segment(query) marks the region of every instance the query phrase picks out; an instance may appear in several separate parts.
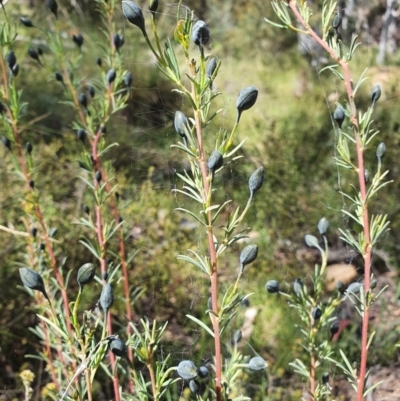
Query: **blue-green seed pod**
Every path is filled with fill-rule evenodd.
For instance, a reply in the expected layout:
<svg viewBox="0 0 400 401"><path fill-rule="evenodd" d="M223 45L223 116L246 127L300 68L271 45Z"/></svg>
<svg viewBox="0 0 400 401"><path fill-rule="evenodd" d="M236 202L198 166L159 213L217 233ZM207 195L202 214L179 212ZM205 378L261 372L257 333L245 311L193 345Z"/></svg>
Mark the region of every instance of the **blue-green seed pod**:
<svg viewBox="0 0 400 401"><path fill-rule="evenodd" d="M13 75L13 77L16 77L18 75L19 71L19 64L15 64L11 70L11 71Z"/></svg>
<svg viewBox="0 0 400 401"><path fill-rule="evenodd" d="M359 293L362 286L362 284L358 282L352 282L348 287L346 291L346 294L357 294Z"/></svg>
<svg viewBox="0 0 400 401"><path fill-rule="evenodd" d="M57 13L58 7L56 0L47 0L47 6L52 13L57 17Z"/></svg>
<svg viewBox="0 0 400 401"><path fill-rule="evenodd" d="M79 35L73 35L72 38L73 41L80 49L84 42L84 39L81 33L77 34Z"/></svg>
<svg viewBox="0 0 400 401"><path fill-rule="evenodd" d="M197 375L197 369L195 365L192 361L188 360L184 360L179 363L179 364L177 368L177 372L180 377L185 380L191 380L198 376Z"/></svg>
<svg viewBox="0 0 400 401"><path fill-rule="evenodd" d="M215 70L217 66L217 59L214 57L212 57L208 62L206 70L206 74L207 78L211 79Z"/></svg>
<svg viewBox="0 0 400 401"><path fill-rule="evenodd" d="M126 19L132 24L140 28L144 36L146 36L145 23L145 22L141 8L136 4L133 1L127 0L123 1L122 2L122 7L123 13Z"/></svg>
<svg viewBox="0 0 400 401"><path fill-rule="evenodd" d="M342 18L340 14L341 13L337 13L334 18L332 22L332 27L336 30L340 27L342 20Z"/></svg>
<svg viewBox="0 0 400 401"><path fill-rule="evenodd" d="M87 98L85 94L84 93L80 93L78 97L79 104L83 106L86 110L87 106Z"/></svg>
<svg viewBox="0 0 400 401"><path fill-rule="evenodd" d="M31 154L32 153L33 147L31 143L29 142L28 141L25 145L25 149L28 154Z"/></svg>
<svg viewBox="0 0 400 401"><path fill-rule="evenodd" d="M29 18L25 17L21 17L20 20L21 23L26 27L34 27L33 23L32 22Z"/></svg>
<svg viewBox="0 0 400 401"><path fill-rule="evenodd" d="M315 236L308 234L305 237L305 241L307 245L307 246L312 247L318 248L319 246L318 240Z"/></svg>
<svg viewBox="0 0 400 401"><path fill-rule="evenodd" d="M322 383L326 385L327 384L329 383L329 374L328 372L324 372L322 376Z"/></svg>
<svg viewBox="0 0 400 401"><path fill-rule="evenodd" d="M33 59L39 62L40 62L39 57L39 53L34 49L30 48L28 51L29 56Z"/></svg>
<svg viewBox="0 0 400 401"><path fill-rule="evenodd" d="M88 86L88 91L92 99L93 97L94 99L95 93L95 88L91 85Z"/></svg>
<svg viewBox="0 0 400 401"><path fill-rule="evenodd" d="M318 307L315 307L312 311L312 316L314 320L318 320L320 319L322 315L322 311L320 307L316 306Z"/></svg>
<svg viewBox="0 0 400 401"><path fill-rule="evenodd" d="M207 367L205 366L200 366L198 370L198 376L203 379L208 377L209 375L209 371Z"/></svg>
<svg viewBox="0 0 400 401"><path fill-rule="evenodd" d="M120 339L118 337L114 337L110 340L109 345L109 347L110 351L114 353L114 355L118 356L119 357L127 358L127 347L125 343Z"/></svg>
<svg viewBox="0 0 400 401"><path fill-rule="evenodd" d="M304 286L302 280L300 278L296 278L294 282L293 287L294 291L297 296L301 296L303 292L303 288Z"/></svg>
<svg viewBox="0 0 400 401"><path fill-rule="evenodd" d="M275 280L269 280L265 285L267 292L272 294L274 293L278 293L280 288L279 282Z"/></svg>
<svg viewBox="0 0 400 401"><path fill-rule="evenodd" d="M95 274L96 266L92 263L86 263L80 267L78 271L77 277L77 281L80 287L82 287L90 282L94 278Z"/></svg>
<svg viewBox="0 0 400 401"><path fill-rule="evenodd" d="M117 33L115 33L113 37L113 42L115 47L118 52L121 47L123 43L122 43L120 35Z"/></svg>
<svg viewBox="0 0 400 401"><path fill-rule="evenodd" d="M10 69L12 69L14 65L15 65L17 60L16 59L15 53L12 51L11 51L7 54L6 59L6 61Z"/></svg>
<svg viewBox="0 0 400 401"><path fill-rule="evenodd" d="M199 391L200 387L198 383L194 380L190 380L189 383L189 387L191 391L193 394L197 394Z"/></svg>
<svg viewBox="0 0 400 401"><path fill-rule="evenodd" d="M181 137L186 138L186 131L190 131L188 119L186 117L181 111L176 111L174 121L174 126L176 131Z"/></svg>
<svg viewBox="0 0 400 401"><path fill-rule="evenodd" d="M60 82L63 83L64 81L63 82L63 77L61 73L60 72L56 72L55 75L55 79Z"/></svg>
<svg viewBox="0 0 400 401"><path fill-rule="evenodd" d="M48 297L45 289L43 280L41 276L36 272L26 267L23 267L19 269L20 277L23 284L27 287L33 290L36 290L42 292L46 299L48 299Z"/></svg>
<svg viewBox="0 0 400 401"><path fill-rule="evenodd" d="M253 172L249 180L249 186L250 192L252 196L260 189L263 183L265 174L264 167L261 166Z"/></svg>
<svg viewBox="0 0 400 401"><path fill-rule="evenodd" d="M7 137L3 136L2 137L2 142L5 147L10 151L11 151L11 142Z"/></svg>
<svg viewBox="0 0 400 401"><path fill-rule="evenodd" d="M114 299L112 288L110 284L106 283L103 287L100 298L100 304L103 310L105 315L107 314L109 310L113 303Z"/></svg>
<svg viewBox="0 0 400 401"><path fill-rule="evenodd" d="M366 184L368 183L370 178L370 174L368 169L365 169L364 172L364 179Z"/></svg>
<svg viewBox="0 0 400 401"><path fill-rule="evenodd" d="M198 46L202 47L208 44L210 40L210 32L208 27L204 21L200 20L198 20L194 25L192 29L192 33L191 38L194 43Z"/></svg>
<svg viewBox="0 0 400 401"><path fill-rule="evenodd" d="M336 122L338 124L339 128L341 128L345 118L345 114L344 110L342 106L338 105L335 110L333 114L333 118Z"/></svg>
<svg viewBox="0 0 400 401"><path fill-rule="evenodd" d="M102 179L102 176L101 171L97 171L95 174L95 178L98 183L100 183Z"/></svg>
<svg viewBox="0 0 400 401"><path fill-rule="evenodd" d="M379 144L376 151L376 155L378 159L382 159L386 152L386 146L383 142Z"/></svg>
<svg viewBox="0 0 400 401"><path fill-rule="evenodd" d="M258 253L258 246L254 244L250 244L245 247L242 251L240 255L241 272L242 270L243 272L244 267L249 264L253 262L257 257Z"/></svg>
<svg viewBox="0 0 400 401"><path fill-rule="evenodd" d="M236 330L234 333L232 340L232 345L236 346L241 340L242 338L242 331L240 330Z"/></svg>
<svg viewBox="0 0 400 401"><path fill-rule="evenodd" d="M130 87L132 83L133 77L132 78L132 74L131 72L127 72L124 78L124 80L125 86Z"/></svg>
<svg viewBox="0 0 400 401"><path fill-rule="evenodd" d="M318 230L321 235L325 235L329 228L329 224L328 220L324 217L320 219L318 223Z"/></svg>
<svg viewBox="0 0 400 401"><path fill-rule="evenodd" d="M77 137L80 141L84 142L86 138L86 131L83 129L78 129L77 133Z"/></svg>
<svg viewBox="0 0 400 401"><path fill-rule="evenodd" d="M381 95L381 89L380 85L377 85L372 89L371 94L371 107L374 107L376 102L378 101Z"/></svg>
<svg viewBox="0 0 400 401"><path fill-rule="evenodd" d="M332 337L339 332L339 323L340 322L336 321L335 322L334 321L330 327L330 332Z"/></svg>
<svg viewBox="0 0 400 401"><path fill-rule="evenodd" d="M258 95L258 90L254 86L250 86L241 90L239 94L236 102L237 114L237 122L239 122L240 118L242 112L251 108L255 103L257 99Z"/></svg>
<svg viewBox="0 0 400 401"><path fill-rule="evenodd" d="M109 84L113 83L116 77L116 71L113 69L111 69L107 72L106 79L108 83Z"/></svg>
<svg viewBox="0 0 400 401"><path fill-rule="evenodd" d="M215 150L214 150L210 156L207 164L209 169L213 172L214 172L222 167L224 161L223 156L219 151Z"/></svg>
<svg viewBox="0 0 400 401"><path fill-rule="evenodd" d="M264 370L268 366L266 362L262 357L258 356L251 358L248 364L249 369L256 371Z"/></svg>

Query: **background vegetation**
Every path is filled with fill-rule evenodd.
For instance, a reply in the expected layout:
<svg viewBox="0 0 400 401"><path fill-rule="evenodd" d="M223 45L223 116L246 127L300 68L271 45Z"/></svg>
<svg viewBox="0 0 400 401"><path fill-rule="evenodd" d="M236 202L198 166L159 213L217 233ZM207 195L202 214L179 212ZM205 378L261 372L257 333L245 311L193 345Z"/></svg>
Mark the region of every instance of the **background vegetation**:
<svg viewBox="0 0 400 401"><path fill-rule="evenodd" d="M267 296L263 285L270 278L290 282L297 276L308 277L312 272L315 256L302 251L304 234L315 233L318 220L324 215L331 223L329 238L332 248L339 251L336 261L352 262L358 269L357 260L350 260L338 237L337 227L350 225L338 213L346 202L339 194L340 187L346 184L346 174L337 171L334 162L335 137L331 116L336 101L343 96L343 89L331 74L317 72L323 63L317 50L309 46L292 33L277 30L265 23L263 18L274 19L269 1L205 1L186 4L208 23L212 34L212 53L223 62L215 87L224 93L217 105L225 110L214 123L228 129L234 120L236 95L243 86L253 85L259 89L259 98L251 114L242 116L237 139L247 139L241 167L232 162L219 185L222 199L231 197L244 204L247 196L247 180L255 164L262 164L266 170L266 180L247 217L252 226L251 237L258 239L259 259L245 272L246 290L254 293L249 302L258 311L254 321L238 319L233 324L238 328L250 323L247 341L268 361L272 399L279 399L292 375L287 363L300 351L295 341L295 328L289 324L292 318L281 303ZM170 148L174 135L173 118L182 101L156 68L142 37L129 28L120 12L117 28L125 37L126 68L133 73L132 95L129 105L107 127L108 136L121 145L109 154L109 161L119 172L118 189L127 214L123 216L130 233L125 246L138 251L130 271L131 285L145 292L134 306L135 319L145 316L169 322L166 343L178 361L198 347L211 357L213 351L185 315L203 313L209 295L195 271L176 259L178 253L197 244L202 233L196 225L174 210L184 200L171 192L177 182L175 174L185 167L178 153ZM46 61L46 46L39 32L20 27L16 52L21 64L19 85L24 88L24 99L30 103L26 112L30 119L45 115L23 139L32 143L40 164L36 183L46 194L45 203L47 215L63 241L58 247L59 257L68 254L64 270L75 270L91 256L76 242L80 235L79 227L71 231L71 222L79 220L84 202L82 182L77 179L79 168L76 155L79 144L70 126L71 110L60 102L63 90ZM400 224L398 200L399 196L400 125L398 80L400 59L397 49L387 55L385 66L375 66L385 5L372 0L363 21L349 15L348 35L357 28L365 44L356 58L354 76L358 76L367 66L370 87L381 83L383 95L375 114L380 136L372 146L384 141L388 150L385 159L393 184L385 188L380 197L386 202L373 205L371 212L385 210L391 222L391 230L382 243L374 264L375 272L397 277ZM0 397L20 397L21 384L16 373L29 366L37 375L35 395L37 400L47 378L40 363L24 356L37 353L40 344L28 328L34 326L36 318L30 307L30 300L21 289L16 262L25 251L16 238L0 230ZM64 2L59 1L61 12L70 19L72 25L64 27L65 35L72 37L80 26L85 39L82 54L85 62L79 74L89 78L98 67L96 63L102 38L92 1ZM23 190L10 172L10 159L6 148L0 146L0 225L18 228L21 224L19 206L15 201ZM371 351L371 361L377 364L394 364L399 356L393 345L399 337L398 314L389 339L383 330L377 340L381 346ZM25 15L47 26L41 2L11 1L6 6L11 20L18 24L19 17ZM176 17L176 5L160 2L161 24L169 32ZM340 341L352 353L357 342L356 324ZM28 57L27 52L32 43L43 48L43 67ZM236 274L227 260L221 271L220 283ZM395 304L396 292L393 281L387 303ZM367 85L363 88L366 108L370 99ZM98 292L86 301L96 303ZM292 392L293 399L299 399L299 393Z"/></svg>

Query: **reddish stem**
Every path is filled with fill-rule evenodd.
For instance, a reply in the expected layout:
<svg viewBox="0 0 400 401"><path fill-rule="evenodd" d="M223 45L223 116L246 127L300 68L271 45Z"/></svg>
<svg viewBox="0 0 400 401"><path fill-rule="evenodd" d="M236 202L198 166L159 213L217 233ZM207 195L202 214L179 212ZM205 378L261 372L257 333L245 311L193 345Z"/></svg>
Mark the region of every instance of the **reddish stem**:
<svg viewBox="0 0 400 401"><path fill-rule="evenodd" d="M356 144L356 148L358 165L357 171L360 191L360 195L363 211L362 215L363 219L363 230L365 242L365 247L363 251L364 267L364 291L365 295L364 299L362 328L361 353L357 393L357 401L363 401L365 376L366 376L368 334L369 314L368 296L370 289L371 259L373 245L371 242L369 217L367 201L367 193L364 172L363 148L360 141L359 126L354 99L354 94L351 82L349 67L347 61L340 59L330 47L327 43L322 40L305 22L296 6L291 0L287 0L287 3L295 15L297 19L314 39L341 67L343 71L345 85L350 107L351 121L353 125Z"/></svg>

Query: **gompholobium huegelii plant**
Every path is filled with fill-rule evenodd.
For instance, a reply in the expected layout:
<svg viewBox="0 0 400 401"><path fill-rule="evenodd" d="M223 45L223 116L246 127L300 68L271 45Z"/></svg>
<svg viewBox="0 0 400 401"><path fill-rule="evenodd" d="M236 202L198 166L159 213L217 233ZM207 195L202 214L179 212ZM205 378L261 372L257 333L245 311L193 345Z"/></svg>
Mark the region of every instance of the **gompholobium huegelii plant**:
<svg viewBox="0 0 400 401"><path fill-rule="evenodd" d="M158 68L176 87L175 92L181 97L188 111L176 110L174 118L174 127L180 141L171 146L186 155L190 167L182 173L177 174L182 181L182 187L174 190L193 202L192 207L176 209L187 214L203 229L206 236L205 246L195 250L190 249L187 254L180 255L179 259L196 267L210 280L210 299L205 307L211 323L207 324L193 315L186 316L198 324L214 342L214 352L213 371L207 373L208 382L204 387L204 368L197 368L192 361L184 360L177 366L177 373L185 381L198 399L246 399L238 393L236 383L243 369L263 370L267 367L265 361L259 356L247 363L237 348L230 352L223 349L223 340L229 333L228 325L237 312L238 305L247 297L240 294L239 282L247 266L257 258L258 246L254 244L245 246L240 255L236 280L223 291L219 290L218 273L219 262L226 250L239 240L246 237L247 227L243 227L242 223L257 191L261 188L264 178L264 168L259 166L249 178L249 200L244 208L237 207L224 222L221 217L229 210L230 200L220 204L214 200L216 191L215 181L222 172L226 163L236 158L243 143L236 144L236 133L242 113L252 107L256 102L258 91L254 86L245 87L239 94L236 102L237 116L231 131L217 130L212 126L213 120L219 111L213 111L213 100L220 94L213 90L213 83L217 77L221 62L208 53L210 41L210 29L204 21L196 19L194 14L185 7L178 11L178 17L174 32L174 41L168 39L161 43L157 28L158 1L150 1L149 23L152 33L150 38L142 10L136 3L127 0L122 2L122 9L126 19L133 25L140 29L150 49L156 58ZM178 60L183 57L185 61L182 67ZM180 11L187 11L183 18ZM213 145L208 145L212 138Z"/></svg>
<svg viewBox="0 0 400 401"><path fill-rule="evenodd" d="M352 283L343 296L349 298L362 319L360 358L355 369L343 352L340 352L341 360L335 361L331 358L328 346L324 348L323 358L333 363L345 374L355 391L358 401L362 400L380 383L372 383L366 386L368 376L367 363L368 347L372 344L374 333L369 331L369 309L380 294L375 294L371 285L371 262L373 250L378 240L388 231L387 215L369 215L369 207L371 200L383 186L389 183L385 179L388 172L382 170L382 162L386 149L383 143L378 145L376 151L377 164L374 175L365 165L364 154L372 146L378 132L372 126L372 116L381 95L381 89L378 84L372 89L369 108L365 111L357 109L356 97L361 86L366 81L365 72L357 79L351 79L350 68L353 55L359 44L355 35L347 45L342 41L340 33L342 19L336 0L323 0L322 11L318 29L314 30L311 26L317 25L319 21L314 21L312 9L306 1L281 0L272 2L272 6L280 22L266 21L277 27L288 29L308 35L318 43L332 59L333 63L321 69L319 73L330 71L341 81L346 100L337 104L332 117L336 125L335 130L337 138L337 151L335 158L337 166L347 170L353 174L354 182L349 188L341 188L341 195L350 202L350 206L342 210L346 218L350 218L352 228L340 229L341 237L347 244L360 254L363 259L364 277L363 283ZM298 281L294 286L301 289L292 296L288 295L290 306L294 306L299 312L303 326L302 334L309 339L305 345L310 357L308 368L302 361L294 361L293 368L306 377L309 384L308 391L311 399L325 399L316 382L315 367L316 369L315 345L312 327L317 331L323 321L329 321L329 314L323 318L326 310L340 301L336 298L330 300L325 308L315 302L318 292L315 286L322 279L324 267L324 254L328 251L320 247L318 241L308 238L306 244L320 249L323 262L320 268L316 268L316 275L314 279L314 294L312 298ZM269 292L274 288L271 283L266 287ZM322 314L316 322L315 316Z"/></svg>

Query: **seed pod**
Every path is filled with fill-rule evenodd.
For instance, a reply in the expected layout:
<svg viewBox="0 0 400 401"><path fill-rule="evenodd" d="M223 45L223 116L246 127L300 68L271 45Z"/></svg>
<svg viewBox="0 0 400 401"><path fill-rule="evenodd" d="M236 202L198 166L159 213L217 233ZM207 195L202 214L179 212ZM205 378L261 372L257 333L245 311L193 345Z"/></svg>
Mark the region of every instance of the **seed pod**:
<svg viewBox="0 0 400 401"><path fill-rule="evenodd" d="M97 171L95 174L95 178L98 183L100 183L102 179L102 176L101 171Z"/></svg>
<svg viewBox="0 0 400 401"><path fill-rule="evenodd" d="M30 231L33 238L36 238L37 232L37 228L35 227L33 227Z"/></svg>
<svg viewBox="0 0 400 401"><path fill-rule="evenodd" d="M2 137L2 142L5 147L10 151L11 151L11 142L7 137L3 136Z"/></svg>
<svg viewBox="0 0 400 401"><path fill-rule="evenodd" d="M338 105L335 110L333 114L333 118L337 123L340 129L342 126L343 122L345 118L345 114L344 110L342 106Z"/></svg>
<svg viewBox="0 0 400 401"><path fill-rule="evenodd" d="M358 282L352 282L348 287L346 291L346 294L357 294L359 293L362 286L362 284Z"/></svg>
<svg viewBox="0 0 400 401"><path fill-rule="evenodd" d="M57 17L57 12L58 6L56 0L47 0L47 6L52 13Z"/></svg>
<svg viewBox="0 0 400 401"><path fill-rule="evenodd" d="M322 314L322 310L318 306L316 307L312 310L312 316L314 320L319 320L321 318Z"/></svg>
<svg viewBox="0 0 400 401"><path fill-rule="evenodd" d="M176 131L181 137L186 138L186 131L190 131L189 126L188 120L184 114L180 111L176 111L174 121L174 126Z"/></svg>
<svg viewBox="0 0 400 401"><path fill-rule="evenodd" d="M130 87L132 83L133 78L131 72L127 72L124 78L124 80L125 86Z"/></svg>
<svg viewBox="0 0 400 401"><path fill-rule="evenodd" d="M200 388L198 384L195 380L190 380L189 383L189 387L191 391L193 394L197 394L198 393Z"/></svg>
<svg viewBox="0 0 400 401"><path fill-rule="evenodd" d="M337 13L334 18L332 22L332 26L335 30L336 31L340 26L342 21L342 17L341 17L340 13Z"/></svg>
<svg viewBox="0 0 400 401"><path fill-rule="evenodd" d="M381 89L380 85L375 85L371 92L371 105L372 109L374 107L376 102L377 102L381 95Z"/></svg>
<svg viewBox="0 0 400 401"><path fill-rule="evenodd" d="M123 40L122 42L120 35L117 33L115 33L113 37L113 42L115 47L118 52L119 50L123 44Z"/></svg>
<svg viewBox="0 0 400 401"><path fill-rule="evenodd" d="M100 57L97 57L96 59L96 63L100 68L102 65L102 61Z"/></svg>
<svg viewBox="0 0 400 401"><path fill-rule="evenodd" d="M29 185L33 191L34 187L35 189L35 182L32 180L29 181Z"/></svg>
<svg viewBox="0 0 400 401"><path fill-rule="evenodd" d="M77 133L77 137L80 141L85 142L86 136L86 131L83 129L78 129Z"/></svg>
<svg viewBox="0 0 400 401"><path fill-rule="evenodd" d="M85 94L84 93L80 93L78 99L79 102L86 110L87 106L87 98Z"/></svg>
<svg viewBox="0 0 400 401"><path fill-rule="evenodd" d="M267 368L268 365L267 364L263 358L259 356L257 356L252 358L251 358L248 364L249 369L253 370L254 371L259 371L264 369Z"/></svg>
<svg viewBox="0 0 400 401"><path fill-rule="evenodd" d="M202 47L208 44L210 39L210 32L208 27L204 21L200 20L198 20L194 25L192 29L192 33L191 38L192 40L197 46Z"/></svg>
<svg viewBox="0 0 400 401"><path fill-rule="evenodd" d="M83 212L87 214L91 213L90 212L90 210L89 206L85 205L83 205Z"/></svg>
<svg viewBox="0 0 400 401"><path fill-rule="evenodd" d="M240 118L242 112L251 108L255 103L257 99L258 93L258 89L252 86L251 86L243 89L241 91L238 96L236 103L237 113L237 123L239 122Z"/></svg>
<svg viewBox="0 0 400 401"><path fill-rule="evenodd" d="M55 75L55 79L60 82L63 83L64 81L63 82L63 77L61 73L60 72L56 72Z"/></svg>
<svg viewBox="0 0 400 401"><path fill-rule="evenodd" d="M122 1L122 7L123 13L126 19L132 24L138 27L142 32L144 36L147 36L145 28L145 23L142 11L139 6L132 1L130 0L126 0Z"/></svg>
<svg viewBox="0 0 400 401"><path fill-rule="evenodd" d="M324 217L323 218L322 217L318 223L318 228L319 232L321 235L325 235L329 228L329 224L328 220Z"/></svg>
<svg viewBox="0 0 400 401"><path fill-rule="evenodd" d="M120 339L118 337L114 337L110 340L109 345L109 347L110 351L114 353L114 355L118 356L119 357L127 358L127 347L125 343Z"/></svg>
<svg viewBox="0 0 400 401"><path fill-rule="evenodd" d="M30 48L28 51L29 56L33 59L39 62L40 62L39 56L38 52L34 49Z"/></svg>
<svg viewBox="0 0 400 401"><path fill-rule="evenodd" d="M80 49L83 44L84 40L84 39L81 33L80 33L76 35L74 35L73 34L72 39L75 44L76 44Z"/></svg>
<svg viewBox="0 0 400 401"><path fill-rule="evenodd" d="M78 271L77 277L77 281L79 285L80 288L89 283L94 278L96 267L94 264L90 263L86 263L80 267Z"/></svg>
<svg viewBox="0 0 400 401"><path fill-rule="evenodd" d="M93 86L89 85L88 87L88 91L92 99L93 97L94 99L95 94L95 90Z"/></svg>
<svg viewBox="0 0 400 401"><path fill-rule="evenodd" d="M382 159L386 152L386 146L383 142L379 144L376 151L376 155L379 160Z"/></svg>
<svg viewBox="0 0 400 401"><path fill-rule="evenodd" d="M366 185L369 182L370 176L369 170L365 169L364 172L364 178Z"/></svg>
<svg viewBox="0 0 400 401"><path fill-rule="evenodd" d="M203 379L208 377L209 373L208 368L205 366L200 366L197 373L198 373L198 376Z"/></svg>
<svg viewBox="0 0 400 401"><path fill-rule="evenodd" d="M20 277L23 284L27 287L33 290L36 290L42 292L46 299L48 299L48 297L45 289L43 280L41 276L36 272L26 267L23 267L19 269Z"/></svg>
<svg viewBox="0 0 400 401"><path fill-rule="evenodd" d="M113 83L116 77L116 71L113 69L111 69L107 72L106 79L108 83L109 84Z"/></svg>
<svg viewBox="0 0 400 401"><path fill-rule="evenodd" d="M177 372L180 377L185 380L190 380L194 379L197 375L197 371L196 367L192 361L188 360L184 360L179 363L179 364L177 368Z"/></svg>
<svg viewBox="0 0 400 401"><path fill-rule="evenodd" d="M12 69L14 65L15 65L17 60L16 59L15 53L12 51L11 51L7 54L6 59L6 61L10 69Z"/></svg>
<svg viewBox="0 0 400 401"><path fill-rule="evenodd" d="M157 10L159 5L159 1L157 0L149 0L149 11L154 15Z"/></svg>
<svg viewBox="0 0 400 401"><path fill-rule="evenodd" d="M211 79L215 70L217 66L217 59L214 57L212 57L209 61L207 65L206 72L206 77L210 79Z"/></svg>
<svg viewBox="0 0 400 401"><path fill-rule="evenodd" d="M296 278L294 282L293 287L295 293L299 298L302 295L303 291L303 285L304 287L302 280L300 278Z"/></svg>
<svg viewBox="0 0 400 401"><path fill-rule="evenodd" d="M249 187L251 195L252 196L260 189L263 183L264 179L265 171L264 173L264 168L261 166L253 172L249 180Z"/></svg>
<svg viewBox="0 0 400 401"><path fill-rule="evenodd" d="M312 247L318 248L319 247L318 240L315 236L309 234L305 236L305 241L307 245L307 246Z"/></svg>
<svg viewBox="0 0 400 401"><path fill-rule="evenodd" d="M33 147L31 143L29 142L28 141L25 145L26 152L29 154L31 154L33 149Z"/></svg>
<svg viewBox="0 0 400 401"><path fill-rule="evenodd" d="M278 281L274 280L269 280L265 285L267 292L272 294L274 293L278 293L280 288L279 283Z"/></svg>
<svg viewBox="0 0 400 401"><path fill-rule="evenodd" d="M234 333L232 340L232 345L236 346L241 340L242 338L242 331L240 330L236 330Z"/></svg>
<svg viewBox="0 0 400 401"><path fill-rule="evenodd" d="M328 384L329 380L329 374L328 372L324 372L322 376L322 382L324 385Z"/></svg>
<svg viewBox="0 0 400 401"><path fill-rule="evenodd" d="M335 322L334 321L330 327L330 332L332 337L339 332L339 323L340 322L336 321Z"/></svg>
<svg viewBox="0 0 400 401"><path fill-rule="evenodd" d="M103 310L105 315L107 314L110 308L113 303L114 297L113 298L113 293L111 285L107 282L103 287L100 298L100 304Z"/></svg>
<svg viewBox="0 0 400 401"><path fill-rule="evenodd" d="M21 17L20 20L21 23L26 27L34 27L33 23L32 22L29 18L25 17Z"/></svg>
<svg viewBox="0 0 400 401"><path fill-rule="evenodd" d="M249 264L253 262L257 257L258 253L258 246L254 244L250 244L245 247L242 251L240 255L241 272L243 272L244 267Z"/></svg>
<svg viewBox="0 0 400 401"><path fill-rule="evenodd" d="M213 172L214 172L222 167L224 161L223 156L219 151L215 150L214 150L208 160L208 168Z"/></svg>
<svg viewBox="0 0 400 401"><path fill-rule="evenodd" d="M15 78L18 75L19 71L19 64L15 64L11 70L12 73Z"/></svg>

